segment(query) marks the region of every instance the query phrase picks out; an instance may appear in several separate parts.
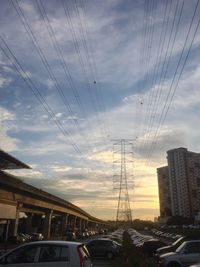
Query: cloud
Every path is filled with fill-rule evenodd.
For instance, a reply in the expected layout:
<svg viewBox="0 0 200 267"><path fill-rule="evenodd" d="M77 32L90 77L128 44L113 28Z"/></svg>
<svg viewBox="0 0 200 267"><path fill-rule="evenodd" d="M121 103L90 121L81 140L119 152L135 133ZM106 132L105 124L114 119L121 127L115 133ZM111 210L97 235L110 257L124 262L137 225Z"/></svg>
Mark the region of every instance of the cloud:
<svg viewBox="0 0 200 267"><path fill-rule="evenodd" d="M0 107L0 123L1 129L0 133L1 145L1 149L5 150L6 151L12 151L16 149L20 143L20 140L16 138L10 137L9 132L14 129L15 129L15 118L16 120L15 114L6 109L2 107Z"/></svg>
<svg viewBox="0 0 200 267"><path fill-rule="evenodd" d="M147 21L153 20L151 27L145 35L144 7L141 1L130 1L125 4L121 1L101 1L96 2L88 0L86 4L86 14L79 5L80 18L73 1L65 1L69 9L70 17L66 18L60 2L55 1L43 2L51 25L69 71L67 76L35 2L19 1L20 5L36 39L45 56L58 84L70 105L67 111L54 80L48 73L24 28L15 10L4 1L0 12L1 34L25 70L25 74L21 73L33 81L42 97L52 110L54 119L43 109L27 86L13 70L7 59L0 52L0 62L2 73L0 77L0 93L1 105L0 114L2 147L29 162L35 168L29 173L21 173L24 180L61 197L72 201L93 214L107 218L116 216L118 191L113 191L113 168L112 139L133 138L134 158L133 176L129 177L130 183L129 192L134 216L153 218L158 215L158 200L156 167L166 164L166 151L174 147L189 146L197 150L200 129L198 125L199 117L199 80L200 70L198 58L199 35L195 40L190 59L180 82L164 125L156 137L156 130L179 56L183 46L195 1L185 2L184 10L166 78L159 83L160 72L153 78L154 68L161 67L164 61L167 42L163 42L163 54L158 56L160 34L164 31L162 26L164 6L160 1L156 6L155 16L151 17L152 14L146 14ZM172 1L172 6L166 39L168 38L173 19L176 3ZM151 46L145 52L145 42L154 30ZM55 119L63 127L61 131L54 125ZM81 152L74 152L74 144ZM67 20L71 20L73 27L69 24ZM149 128L150 121L154 123ZM159 56L160 62L155 61ZM62 135L63 130L68 134ZM159 99L155 96L161 94Z"/></svg>
<svg viewBox="0 0 200 267"><path fill-rule="evenodd" d="M71 167L64 165L54 165L49 167L54 171L59 173L62 172L67 172L72 169L71 168Z"/></svg>
<svg viewBox="0 0 200 267"><path fill-rule="evenodd" d="M6 87L12 82L12 78L5 78L0 76L0 88Z"/></svg>
<svg viewBox="0 0 200 267"><path fill-rule="evenodd" d="M43 175L40 171L36 170L20 169L22 170L9 170L5 171L13 175L17 176L26 181L26 179L37 179L35 180L42 178L43 176Z"/></svg>

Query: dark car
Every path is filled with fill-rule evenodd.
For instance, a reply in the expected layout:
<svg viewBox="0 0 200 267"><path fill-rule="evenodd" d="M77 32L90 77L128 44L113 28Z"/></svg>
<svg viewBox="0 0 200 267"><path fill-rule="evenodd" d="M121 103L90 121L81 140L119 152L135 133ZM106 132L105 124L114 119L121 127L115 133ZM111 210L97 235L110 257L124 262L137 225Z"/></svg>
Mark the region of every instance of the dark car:
<svg viewBox="0 0 200 267"><path fill-rule="evenodd" d="M75 234L77 239L84 239L86 236L84 232L80 231L77 231L79 232L75 232L77 233Z"/></svg>
<svg viewBox="0 0 200 267"><path fill-rule="evenodd" d="M43 234L41 233L31 233L29 234L31 238L31 241L40 241L44 239Z"/></svg>
<svg viewBox="0 0 200 267"><path fill-rule="evenodd" d="M121 251L121 245L119 244L115 241L109 239L103 238L99 239L92 240L86 244L86 246L92 258L93 257L105 257L109 259L113 259L114 257L119 255Z"/></svg>
<svg viewBox="0 0 200 267"><path fill-rule="evenodd" d="M69 241L75 241L76 239L76 234L75 233L72 229L68 229L66 232L66 240Z"/></svg>
<svg viewBox="0 0 200 267"><path fill-rule="evenodd" d="M153 256L153 255L156 251L157 249L162 247L166 247L166 243L163 242L157 239L149 239L151 240L144 241L142 248L142 250L144 254L149 256Z"/></svg>
<svg viewBox="0 0 200 267"><path fill-rule="evenodd" d="M26 241L25 237L20 234L16 234L18 235L8 237L7 242L10 244L21 244L25 242L26 242Z"/></svg>

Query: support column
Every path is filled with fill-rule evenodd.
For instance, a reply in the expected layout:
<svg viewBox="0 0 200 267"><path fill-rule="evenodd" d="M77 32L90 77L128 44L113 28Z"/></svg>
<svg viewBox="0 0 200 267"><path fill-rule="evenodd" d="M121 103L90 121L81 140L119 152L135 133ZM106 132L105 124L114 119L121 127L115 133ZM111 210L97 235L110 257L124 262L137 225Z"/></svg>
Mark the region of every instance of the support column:
<svg viewBox="0 0 200 267"><path fill-rule="evenodd" d="M85 229L84 230L88 229L88 227L89 221L87 219L85 222Z"/></svg>
<svg viewBox="0 0 200 267"><path fill-rule="evenodd" d="M49 239L50 237L51 223L52 215L53 211L52 210L48 211L45 215L44 228L44 237L45 239Z"/></svg>
<svg viewBox="0 0 200 267"><path fill-rule="evenodd" d="M33 214L32 213L28 213L27 216L26 227L26 231L27 233L32 232L32 224Z"/></svg>
<svg viewBox="0 0 200 267"><path fill-rule="evenodd" d="M19 217L20 209L22 206L22 204L20 203L17 204L16 213L15 222L13 235L16 236L17 236L19 221Z"/></svg>
<svg viewBox="0 0 200 267"><path fill-rule="evenodd" d="M77 230L76 229L76 224L77 218L78 217L74 216L74 220L72 228L73 228L73 231Z"/></svg>
<svg viewBox="0 0 200 267"><path fill-rule="evenodd" d="M4 241L7 242L9 230L10 220L7 220L5 232L5 236Z"/></svg>
<svg viewBox="0 0 200 267"><path fill-rule="evenodd" d="M80 227L81 231L84 231L85 229L84 224L85 226L85 219L81 219L81 226Z"/></svg>
<svg viewBox="0 0 200 267"><path fill-rule="evenodd" d="M79 232L82 228L82 219L81 218L77 218L77 221L76 226L78 229Z"/></svg>
<svg viewBox="0 0 200 267"><path fill-rule="evenodd" d="M67 215L63 215L62 218L62 227L61 228L62 236L66 236L66 231L68 226L69 214L65 214Z"/></svg>

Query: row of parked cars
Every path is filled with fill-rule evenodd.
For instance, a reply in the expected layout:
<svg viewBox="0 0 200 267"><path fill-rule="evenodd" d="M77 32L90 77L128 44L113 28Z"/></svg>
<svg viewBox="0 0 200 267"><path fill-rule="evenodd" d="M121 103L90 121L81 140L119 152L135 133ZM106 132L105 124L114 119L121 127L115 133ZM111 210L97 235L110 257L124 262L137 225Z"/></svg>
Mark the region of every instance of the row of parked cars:
<svg viewBox="0 0 200 267"><path fill-rule="evenodd" d="M23 267L27 266L42 267L48 266L49 267L61 267L65 266L70 267L92 267L92 257L105 257L111 259L121 254L121 244L115 241L116 238L122 242L122 238L123 230L119 230L103 237L95 237L91 238L88 242L83 243L79 242L63 241L39 241L26 243L5 254L0 257L0 266L11 267L18 266Z"/></svg>
<svg viewBox="0 0 200 267"><path fill-rule="evenodd" d="M15 236L10 236L7 241L8 243L13 244L20 244L32 241L39 241L43 240L44 237L43 237L42 233L27 233L29 234L23 233L19 233Z"/></svg>
<svg viewBox="0 0 200 267"><path fill-rule="evenodd" d="M66 240L70 241L81 240L100 234L98 231L88 231L87 229L84 231L80 231L82 230L76 231L76 232L71 229L67 229L66 234ZM104 231L101 232L104 233Z"/></svg>
<svg viewBox="0 0 200 267"><path fill-rule="evenodd" d="M123 234L124 230L120 229L119 229L115 231L114 232L102 235L96 238L93 238L85 244L92 258L101 257L109 259L113 259L115 257L120 255L122 251L122 244Z"/></svg>
<svg viewBox="0 0 200 267"><path fill-rule="evenodd" d="M132 242L135 247L146 255L149 256L153 256L153 254L157 251L155 250L161 247L166 246L166 243L162 241L161 240L156 238L151 235L148 235L142 234L137 231L133 229L129 229L128 231L130 236L131 236Z"/></svg>
<svg viewBox="0 0 200 267"><path fill-rule="evenodd" d="M42 233L19 233L15 236L10 236L7 241L11 244L20 244L32 241L40 241L44 239L44 237ZM69 228L66 232L66 237L65 235L66 240L71 241L86 239L86 238L97 235L100 233L96 231L86 231L88 230L82 231L78 231L76 232L70 229ZM103 231L102 233L104 233Z"/></svg>
<svg viewBox="0 0 200 267"><path fill-rule="evenodd" d="M158 237L160 237L168 239L172 241L175 240L179 239L181 236L181 235L173 233L165 232L162 231L157 229L151 229L151 232Z"/></svg>
<svg viewBox="0 0 200 267"><path fill-rule="evenodd" d="M138 232L133 229L129 229L129 233L131 237L134 246L144 253L144 254L152 257L157 266L162 267L200 267L200 236L195 235L185 236L177 235L175 234L169 235L169 233L154 229L152 229L152 235L148 235L142 234ZM165 239L168 243L168 246L165 242Z"/></svg>

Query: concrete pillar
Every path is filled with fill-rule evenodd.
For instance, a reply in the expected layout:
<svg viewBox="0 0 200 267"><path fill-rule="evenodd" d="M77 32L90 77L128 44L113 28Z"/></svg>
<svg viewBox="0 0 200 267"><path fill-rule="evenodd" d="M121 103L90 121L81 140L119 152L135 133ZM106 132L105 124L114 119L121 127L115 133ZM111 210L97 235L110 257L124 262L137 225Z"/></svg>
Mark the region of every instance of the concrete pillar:
<svg viewBox="0 0 200 267"><path fill-rule="evenodd" d="M78 217L74 216L73 224L72 228L74 232L76 230L76 226L77 218Z"/></svg>
<svg viewBox="0 0 200 267"><path fill-rule="evenodd" d="M18 203L16 210L15 224L14 227L13 235L16 236L18 231L19 219L20 207L21 209L22 205L21 203Z"/></svg>
<svg viewBox="0 0 200 267"><path fill-rule="evenodd" d="M62 218L62 224L61 228L62 236L65 236L66 235L66 231L68 226L69 218L69 214L65 214L67 215L63 215Z"/></svg>
<svg viewBox="0 0 200 267"><path fill-rule="evenodd" d="M9 230L10 222L10 220L7 220L5 232L5 236L4 241L7 242Z"/></svg>
<svg viewBox="0 0 200 267"><path fill-rule="evenodd" d="M84 231L85 229L85 220L83 219L81 219L81 226L80 227L81 231Z"/></svg>
<svg viewBox="0 0 200 267"><path fill-rule="evenodd" d="M32 232L32 224L33 214L32 213L28 213L27 215L26 226L26 232L28 233Z"/></svg>
<svg viewBox="0 0 200 267"><path fill-rule="evenodd" d="M84 232L87 228L88 230L88 220L85 220L84 228Z"/></svg>
<svg viewBox="0 0 200 267"><path fill-rule="evenodd" d="M81 225L82 227L82 219L78 217L77 219L76 228L77 226L78 230L81 230L82 229Z"/></svg>
<svg viewBox="0 0 200 267"><path fill-rule="evenodd" d="M67 229L71 229L70 228L72 229L72 218L70 214L69 213L68 218Z"/></svg>
<svg viewBox="0 0 200 267"><path fill-rule="evenodd" d="M48 211L45 215L44 228L44 237L45 239L49 239L50 237L51 223L52 215L53 211L52 210Z"/></svg>

